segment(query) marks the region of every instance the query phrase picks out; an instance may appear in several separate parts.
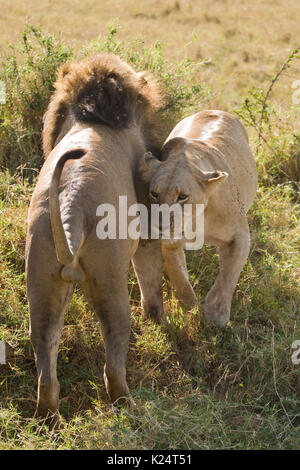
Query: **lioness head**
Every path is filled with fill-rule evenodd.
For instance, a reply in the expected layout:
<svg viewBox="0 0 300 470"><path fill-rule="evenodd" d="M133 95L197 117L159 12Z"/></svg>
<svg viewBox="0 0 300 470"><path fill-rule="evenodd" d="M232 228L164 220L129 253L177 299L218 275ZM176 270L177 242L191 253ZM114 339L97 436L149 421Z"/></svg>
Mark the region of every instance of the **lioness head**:
<svg viewBox="0 0 300 470"><path fill-rule="evenodd" d="M207 205L210 195L218 188L220 184L226 180L228 173L215 168L218 163L218 158L217 149L211 148L204 142L175 137L167 142L162 149L162 160L160 160L148 152L144 155L142 166L142 175L144 180L149 183L149 196L152 203L173 205L175 203L183 204L187 203L194 204L202 204ZM210 152L216 153L213 156Z"/></svg>
<svg viewBox="0 0 300 470"><path fill-rule="evenodd" d="M228 173L217 169L218 162L222 168L222 154L216 149L203 142L177 137L170 140L162 147L161 161L149 152L144 155L142 166L142 175L145 181L149 183L149 196L151 204L158 204L161 209L167 205L170 209L168 219L164 221L163 216L156 223L152 221L152 226L157 226L164 239L172 243L178 238L192 239L203 228L198 223L211 195L227 177ZM201 235L196 244L202 239ZM170 212L172 207L173 216ZM188 232L191 236L187 237Z"/></svg>

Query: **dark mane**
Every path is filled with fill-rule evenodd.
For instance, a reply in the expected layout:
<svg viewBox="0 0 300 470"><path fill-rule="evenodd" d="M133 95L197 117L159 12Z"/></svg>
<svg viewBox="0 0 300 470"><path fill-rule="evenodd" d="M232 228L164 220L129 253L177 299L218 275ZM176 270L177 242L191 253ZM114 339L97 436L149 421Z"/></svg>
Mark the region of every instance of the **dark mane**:
<svg viewBox="0 0 300 470"><path fill-rule="evenodd" d="M77 121L89 123L100 123L115 129L119 129L129 127L134 119L139 122L144 134L148 149L156 151L160 146L159 137L159 126L157 122L157 112L163 104L162 97L157 83L150 73L146 72L137 73L117 56L110 54L98 54L81 61L67 64L60 67L55 85L56 90L53 95L44 117L43 140L43 146L45 157L49 155L55 145L56 140L67 116L71 112Z"/></svg>

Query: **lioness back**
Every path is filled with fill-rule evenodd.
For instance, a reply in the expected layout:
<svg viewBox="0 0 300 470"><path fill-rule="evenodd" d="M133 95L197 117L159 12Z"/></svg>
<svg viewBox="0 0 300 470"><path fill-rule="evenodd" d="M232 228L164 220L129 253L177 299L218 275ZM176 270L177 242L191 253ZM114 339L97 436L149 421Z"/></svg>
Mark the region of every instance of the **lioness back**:
<svg viewBox="0 0 300 470"><path fill-rule="evenodd" d="M223 170L230 169L230 177L226 184L232 184L236 186L243 206L247 213L255 196L257 185L257 176L255 160L249 146L247 133L244 127L238 119L229 113L218 110L206 110L197 113L184 119L178 123L167 138L165 143L176 137L182 137L188 139L202 141L218 149L224 156L224 165Z"/></svg>

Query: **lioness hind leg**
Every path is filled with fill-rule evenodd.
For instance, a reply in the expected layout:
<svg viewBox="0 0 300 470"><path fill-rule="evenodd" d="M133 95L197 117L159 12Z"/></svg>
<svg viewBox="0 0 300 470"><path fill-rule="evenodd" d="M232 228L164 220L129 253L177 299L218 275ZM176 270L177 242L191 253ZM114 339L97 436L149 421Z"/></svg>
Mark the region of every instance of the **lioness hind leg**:
<svg viewBox="0 0 300 470"><path fill-rule="evenodd" d="M162 270L161 245L159 240L154 240L150 241L146 240L140 240L139 244L132 261L138 281L141 293L142 304L146 318L149 317L158 324L161 320L163 309L162 280Z"/></svg>
<svg viewBox="0 0 300 470"><path fill-rule="evenodd" d="M248 225L247 221L244 226L244 230L237 232L230 243L223 244L219 246L219 262L220 264L219 273L213 286L206 296L204 306L204 313L207 320L215 322L220 328L225 327L230 318L230 314L232 297L238 281L241 272L246 262L249 253L250 243L250 238Z"/></svg>
<svg viewBox="0 0 300 470"><path fill-rule="evenodd" d="M192 307L196 302L196 296L192 286L189 281L186 263L186 259L182 243L174 244L176 243L162 243L162 250L164 265L173 288L175 289L176 296L183 305L187 307Z"/></svg>
<svg viewBox="0 0 300 470"><path fill-rule="evenodd" d="M53 426L57 424L57 420L56 411L58 410L59 396L59 384L56 371L58 350L64 319L64 313L67 307L72 294L73 288L72 284L67 283L59 279L55 281L48 279L45 284L45 278L40 277L33 282L33 278L28 286L28 293L30 313L30 327L31 339L35 355L38 380L38 389L37 412L38 416L47 418L47 423Z"/></svg>

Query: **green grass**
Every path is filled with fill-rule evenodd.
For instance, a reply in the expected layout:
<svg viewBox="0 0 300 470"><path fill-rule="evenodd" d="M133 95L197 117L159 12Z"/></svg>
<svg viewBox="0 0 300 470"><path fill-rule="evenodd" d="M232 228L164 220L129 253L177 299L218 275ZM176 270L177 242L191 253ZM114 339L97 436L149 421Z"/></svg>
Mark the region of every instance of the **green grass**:
<svg viewBox="0 0 300 470"><path fill-rule="evenodd" d="M34 416L36 397L36 371L29 336L29 319L24 278L24 253L27 210L38 170L42 162L40 147L41 117L50 95L57 66L76 54L56 39L42 34L35 28L27 30L22 60L16 56L2 68L1 76L9 77L8 102L2 109L0 158L3 170L0 174L0 339L7 343L8 362L0 368L0 449L281 449L297 449L300 441L300 382L299 365L292 364L292 342L300 338L299 315L299 236L297 196L299 178L298 163L300 135L293 129L290 116L299 117L299 108L279 112L275 90L268 103L271 113L264 123L263 134L265 141L258 146L256 131L250 132L252 149L258 151L259 190L249 216L252 239L251 252L234 295L231 322L224 332L203 322L201 309L183 313L173 296L166 278L164 282L165 317L160 327L142 319L138 289L134 275L130 274L129 285L132 308L132 328L127 367L128 383L137 407L117 412L111 407L103 384L104 349L99 325L80 292L76 291L66 315L58 363L58 374L61 385L61 415L65 428L59 433L50 432ZM209 95L209 84L194 86L195 67L191 61L185 60L175 65L164 59L162 46L158 44L149 49L139 40L124 44L118 41L115 29L111 27L108 36L94 41L77 53L77 58L101 49L116 52L139 69L148 68L159 78L167 96L163 116L166 123L166 136L175 121L199 108ZM190 277L200 302L214 282L218 268L218 261L214 248L206 247L198 253L187 253ZM259 97L252 93L252 111L259 119L261 108ZM246 122L249 116L242 100L236 110Z"/></svg>

